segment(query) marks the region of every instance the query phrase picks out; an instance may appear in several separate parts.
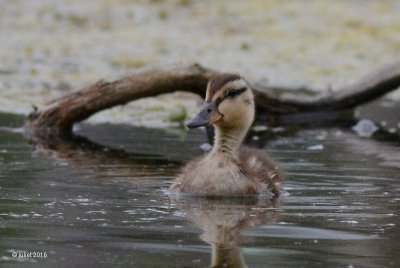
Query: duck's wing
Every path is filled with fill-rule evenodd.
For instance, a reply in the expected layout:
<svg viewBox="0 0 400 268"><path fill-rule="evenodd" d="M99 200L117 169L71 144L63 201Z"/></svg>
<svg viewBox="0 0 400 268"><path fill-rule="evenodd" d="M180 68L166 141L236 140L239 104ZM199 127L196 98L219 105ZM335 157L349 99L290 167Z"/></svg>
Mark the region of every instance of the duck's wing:
<svg viewBox="0 0 400 268"><path fill-rule="evenodd" d="M239 151L240 165L246 174L250 177L257 181L257 182L267 184L268 189L276 195L279 195L282 190L282 182L284 175L282 170L275 161L268 157L266 153L260 150L242 146Z"/></svg>
<svg viewBox="0 0 400 268"><path fill-rule="evenodd" d="M194 176L192 176L196 169L199 163L203 160L204 156L205 155L198 157L190 161L185 165L180 173L173 183L170 187L170 189L174 190L183 191L187 185L191 183L191 178Z"/></svg>

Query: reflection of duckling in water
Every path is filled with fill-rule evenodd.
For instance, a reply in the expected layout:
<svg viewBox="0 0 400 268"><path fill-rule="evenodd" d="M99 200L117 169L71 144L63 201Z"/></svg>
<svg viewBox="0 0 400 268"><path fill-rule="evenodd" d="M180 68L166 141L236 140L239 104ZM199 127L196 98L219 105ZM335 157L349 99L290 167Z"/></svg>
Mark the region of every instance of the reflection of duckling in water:
<svg viewBox="0 0 400 268"><path fill-rule="evenodd" d="M283 176L278 166L261 151L245 147L241 145L254 119L255 107L253 94L248 83L237 74L219 74L210 79L207 87L205 103L198 115L186 125L190 128L194 128L214 124L216 132L214 146L211 152L187 164L182 173L171 187L172 189L187 193L204 195L267 194L271 192L278 197L282 190L281 183Z"/></svg>
<svg viewBox="0 0 400 268"><path fill-rule="evenodd" d="M255 227L259 225L271 223L279 217L279 213L274 207L278 206L279 199L271 199L273 200L262 199L258 200L254 198L244 199L213 199L193 198L187 197L182 198L172 199L178 209L183 212L187 219L196 226L203 230L203 232L200 237L203 241L211 245L212 249L211 267L247 267L240 245L241 240L240 231L244 229Z"/></svg>

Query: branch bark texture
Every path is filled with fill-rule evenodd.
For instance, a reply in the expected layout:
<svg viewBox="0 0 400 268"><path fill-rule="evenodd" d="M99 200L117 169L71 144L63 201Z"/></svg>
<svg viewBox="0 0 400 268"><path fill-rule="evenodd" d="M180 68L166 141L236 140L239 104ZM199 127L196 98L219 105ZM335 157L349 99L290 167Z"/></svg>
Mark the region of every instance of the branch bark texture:
<svg viewBox="0 0 400 268"><path fill-rule="evenodd" d="M209 79L217 71L203 67L197 64L189 65L170 65L153 67L138 71L121 79L111 82L100 81L88 87L55 100L35 111L31 114L26 125L26 132L29 137L40 136L44 138L50 135L59 135L70 134L74 123L81 121L102 110L138 99L176 91L186 91L198 94L203 96ZM274 88L252 85L255 95L256 105L267 113L278 114L288 114L308 112L314 112L337 111L351 108L379 97L390 91L397 89L400 85L400 60L382 67L366 76L355 83L336 90L312 96L301 96L294 94L283 94L279 95L272 93Z"/></svg>

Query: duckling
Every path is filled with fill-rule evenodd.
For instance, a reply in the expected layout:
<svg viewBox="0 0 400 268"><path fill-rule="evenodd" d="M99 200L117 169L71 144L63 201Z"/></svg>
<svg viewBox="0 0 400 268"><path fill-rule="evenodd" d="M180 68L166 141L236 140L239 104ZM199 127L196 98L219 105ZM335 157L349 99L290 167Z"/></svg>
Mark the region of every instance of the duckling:
<svg viewBox="0 0 400 268"><path fill-rule="evenodd" d="M253 195L267 195L272 192L275 196L279 196L282 190L282 172L275 162L262 151L246 147L242 143L254 119L255 113L254 97L248 82L239 75L227 73L214 75L208 82L206 93L205 102L198 114L185 125L189 128L196 128L212 124L215 128L214 146L210 152L188 163L170 188L174 190L195 195L208 195L215 196L252 194Z"/></svg>

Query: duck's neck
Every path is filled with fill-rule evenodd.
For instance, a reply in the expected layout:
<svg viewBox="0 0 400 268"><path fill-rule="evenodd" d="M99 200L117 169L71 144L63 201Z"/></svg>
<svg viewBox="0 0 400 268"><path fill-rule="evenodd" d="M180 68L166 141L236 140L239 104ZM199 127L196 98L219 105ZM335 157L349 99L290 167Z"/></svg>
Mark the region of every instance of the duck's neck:
<svg viewBox="0 0 400 268"><path fill-rule="evenodd" d="M237 158L239 154L239 150L240 146L244 139L247 133L248 129L247 127L239 128L241 127L231 128L222 128L216 125L215 130L214 145L210 155L220 155L230 157Z"/></svg>

